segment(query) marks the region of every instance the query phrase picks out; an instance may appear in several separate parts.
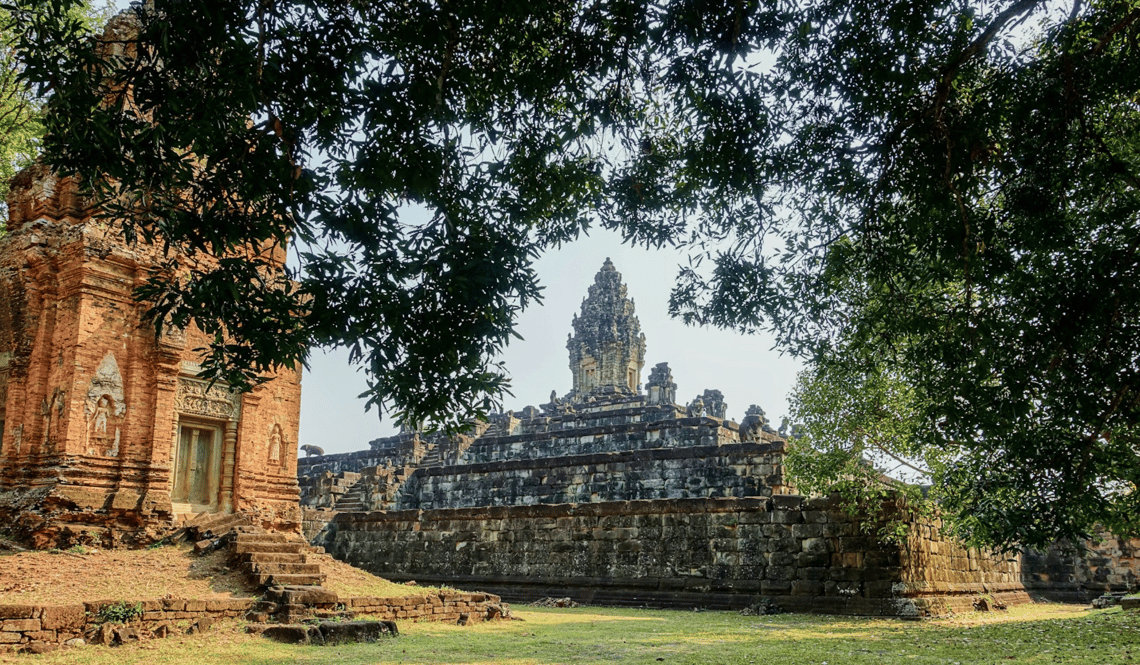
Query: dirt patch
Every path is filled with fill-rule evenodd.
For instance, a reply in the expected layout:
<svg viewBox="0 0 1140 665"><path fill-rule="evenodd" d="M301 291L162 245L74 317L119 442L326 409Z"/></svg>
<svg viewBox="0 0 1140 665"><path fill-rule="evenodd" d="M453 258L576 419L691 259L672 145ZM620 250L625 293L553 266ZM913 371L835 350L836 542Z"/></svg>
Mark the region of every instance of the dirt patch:
<svg viewBox="0 0 1140 665"><path fill-rule="evenodd" d="M318 563L327 577L324 586L342 597L358 597L362 596L384 598L415 596L437 593L441 590L452 590L436 587L400 584L394 583L335 559L328 554L308 556L308 561Z"/></svg>
<svg viewBox="0 0 1140 665"><path fill-rule="evenodd" d="M97 600L146 600L160 598L168 594L187 599L204 599L256 596L256 589L249 585L244 576L226 567L226 552L217 552L200 558L192 554L189 547L170 546L143 550L116 550L78 549L55 553L39 551L0 555L0 604L68 604Z"/></svg>
<svg viewBox="0 0 1140 665"><path fill-rule="evenodd" d="M244 575L227 566L228 551L222 550L203 556L194 555L189 546L167 546L141 550L105 550L78 548L61 552L29 551L14 553L0 551L0 604L68 604L98 600L151 600L170 595L187 599L202 599L258 596L258 591ZM308 560L319 564L327 577L325 587L343 597L363 596L389 598L421 595L438 592L440 588L413 586L393 583L325 555L309 554Z"/></svg>

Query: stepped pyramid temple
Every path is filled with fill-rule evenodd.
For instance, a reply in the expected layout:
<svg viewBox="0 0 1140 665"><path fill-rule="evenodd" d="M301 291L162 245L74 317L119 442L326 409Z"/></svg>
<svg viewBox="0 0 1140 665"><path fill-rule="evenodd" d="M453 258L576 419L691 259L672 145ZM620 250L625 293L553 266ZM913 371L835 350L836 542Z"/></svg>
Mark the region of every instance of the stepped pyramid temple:
<svg viewBox="0 0 1140 665"><path fill-rule="evenodd" d="M544 404L494 416L462 436L449 437L406 430L396 436L372 441L368 450L299 460L306 535L341 559L391 579L461 586L524 600L553 595L598 603L692 607L744 607L765 597L786 610L895 615L968 608L979 593L1010 602L1028 601L1019 560L963 548L940 538L934 524L915 521L903 543L883 544L827 500L799 496L783 477L785 438L770 427L761 408L752 405L739 423L729 419L722 393L706 389L688 403L677 403L677 387L666 362L655 365L641 388L647 341L619 273L608 259L594 279L567 341L572 390Z"/></svg>
<svg viewBox="0 0 1140 665"><path fill-rule="evenodd" d="M245 395L198 379L198 350L209 342L197 329L165 330L160 339L142 321L143 306L133 301L132 292L165 257L159 247L124 244L117 230L92 217L91 205L81 199L75 181L58 178L42 165L34 165L12 181L7 235L0 239L0 511L16 535L27 536L39 547L64 547L81 543L109 546L148 543L175 529L184 518L201 512L244 513L256 522L279 529L296 530L301 526L295 466L301 380L297 372L285 371ZM276 249L275 259L282 266L285 252Z"/></svg>

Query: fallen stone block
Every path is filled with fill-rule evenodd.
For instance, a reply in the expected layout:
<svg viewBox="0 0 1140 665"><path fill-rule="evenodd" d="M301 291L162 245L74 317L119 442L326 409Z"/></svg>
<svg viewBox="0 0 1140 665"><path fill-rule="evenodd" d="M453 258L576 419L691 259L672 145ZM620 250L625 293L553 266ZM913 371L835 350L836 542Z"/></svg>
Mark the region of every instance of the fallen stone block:
<svg viewBox="0 0 1140 665"><path fill-rule="evenodd" d="M356 642L373 642L385 637L395 637L399 634L395 622L389 621L348 621L344 622L322 622L319 627L324 643L329 644Z"/></svg>
<svg viewBox="0 0 1140 665"><path fill-rule="evenodd" d="M178 630L170 621L163 621L153 628L152 631L153 635L157 638L166 638L178 634Z"/></svg>
<svg viewBox="0 0 1140 665"><path fill-rule="evenodd" d="M293 624L270 625L261 632L263 636L278 642L290 644L323 644L323 637L318 626Z"/></svg>

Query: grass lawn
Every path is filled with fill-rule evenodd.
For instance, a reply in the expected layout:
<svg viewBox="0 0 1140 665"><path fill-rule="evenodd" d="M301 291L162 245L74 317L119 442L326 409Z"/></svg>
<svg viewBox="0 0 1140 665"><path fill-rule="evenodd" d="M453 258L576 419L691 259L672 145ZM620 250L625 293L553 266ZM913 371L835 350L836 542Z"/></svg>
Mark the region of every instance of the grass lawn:
<svg viewBox="0 0 1140 665"><path fill-rule="evenodd" d="M282 645L244 634L242 623L223 624L207 635L174 638L118 648L86 647L40 656L7 657L0 662L95 665L240 663L245 664L298 663L350 665L392 663L481 663L500 665L583 663L733 663L762 665L927 663L970 665L982 663L1140 663L1140 613L1119 610L1090 611L1077 606L1030 605L999 613L967 615L925 622L802 615L748 617L728 612L697 612L586 608L564 609L515 608L522 621L497 622L469 627L400 623L401 637L374 644L308 647Z"/></svg>

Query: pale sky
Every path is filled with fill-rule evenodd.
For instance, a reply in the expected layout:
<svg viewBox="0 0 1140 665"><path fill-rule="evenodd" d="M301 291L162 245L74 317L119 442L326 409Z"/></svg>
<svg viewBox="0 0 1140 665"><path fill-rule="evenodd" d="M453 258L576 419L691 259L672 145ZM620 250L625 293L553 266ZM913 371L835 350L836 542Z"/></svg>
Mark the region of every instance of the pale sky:
<svg viewBox="0 0 1140 665"><path fill-rule="evenodd" d="M750 404L760 404L775 425L787 411L786 399L801 363L771 350L773 340L766 335L747 336L717 329L689 327L667 315L669 293L680 265L687 264L686 254L668 250L647 250L623 245L616 233L596 229L587 237L541 256L536 266L541 284L546 287L543 303L522 313L517 331L525 339L513 341L502 357L511 376L514 398L506 397L505 408L516 410L548 402L551 389L563 396L571 387L568 353L565 347L573 316L578 312L589 285L607 257L613 261L633 300L647 344L646 363L640 382L646 381L650 367L668 361L677 387L677 400L685 404L708 388L724 392L729 418L739 421ZM364 376L349 366L346 353L326 354L316 350L303 380L300 443L321 446L328 454L366 449L368 440L393 434L398 430L389 417L380 422L375 411L365 413L360 395L366 388Z"/></svg>

